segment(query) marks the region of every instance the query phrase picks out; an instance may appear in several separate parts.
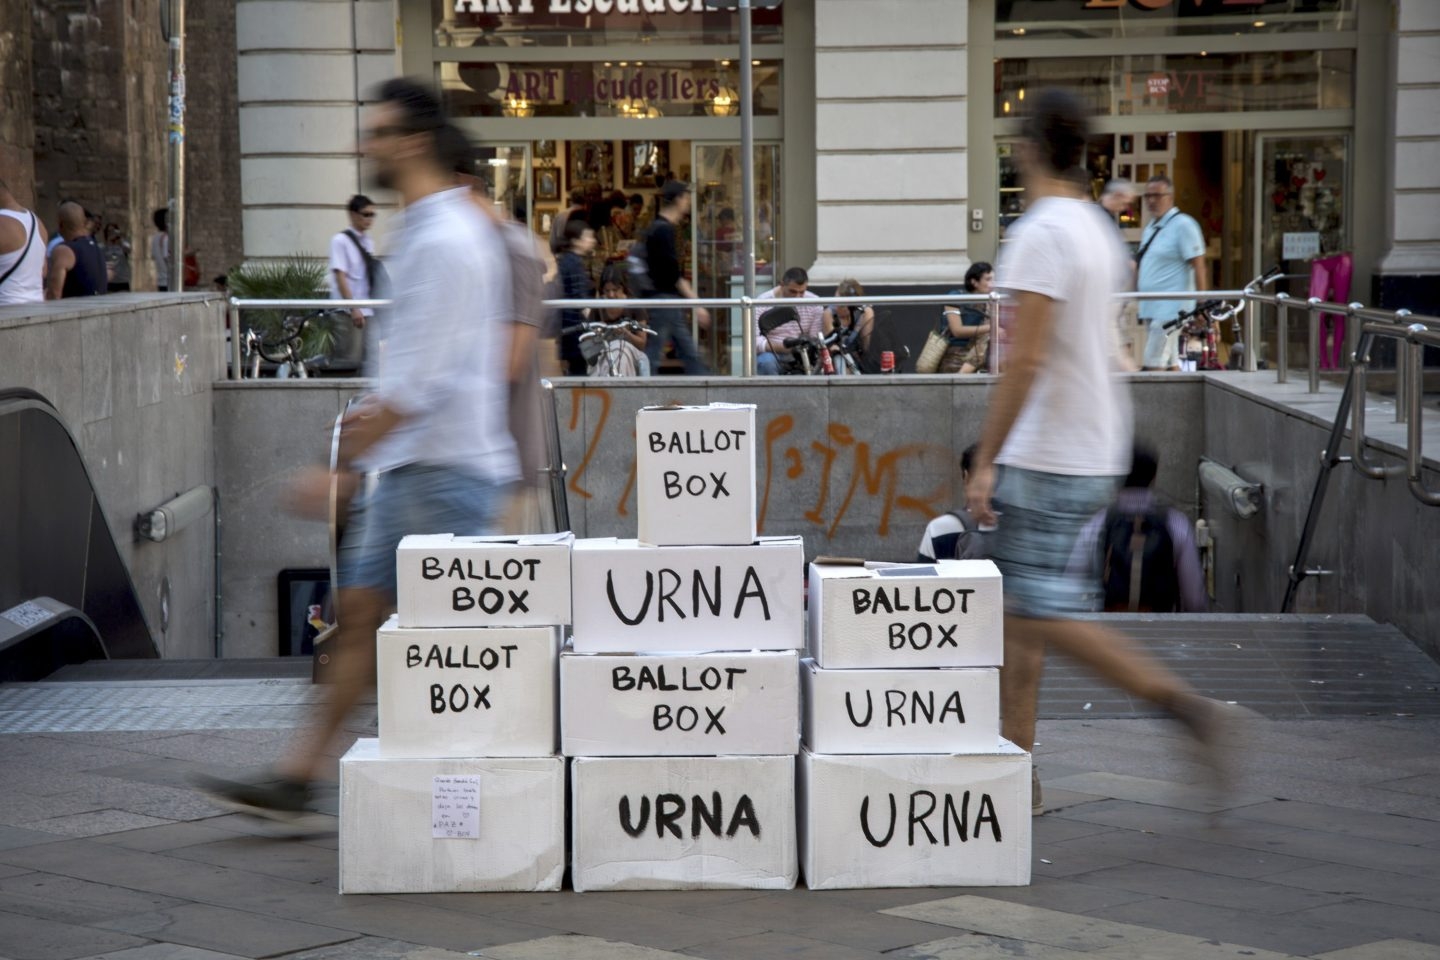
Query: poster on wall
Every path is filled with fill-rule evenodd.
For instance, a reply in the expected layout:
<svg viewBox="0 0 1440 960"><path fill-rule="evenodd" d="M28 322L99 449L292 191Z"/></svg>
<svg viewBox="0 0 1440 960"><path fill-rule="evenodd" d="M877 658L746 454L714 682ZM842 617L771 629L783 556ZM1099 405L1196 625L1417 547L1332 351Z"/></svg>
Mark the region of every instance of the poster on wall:
<svg viewBox="0 0 1440 960"><path fill-rule="evenodd" d="M594 181L607 188L613 183L613 160L611 143L606 141L580 140L570 142L569 147L570 172L569 181L573 186Z"/></svg>

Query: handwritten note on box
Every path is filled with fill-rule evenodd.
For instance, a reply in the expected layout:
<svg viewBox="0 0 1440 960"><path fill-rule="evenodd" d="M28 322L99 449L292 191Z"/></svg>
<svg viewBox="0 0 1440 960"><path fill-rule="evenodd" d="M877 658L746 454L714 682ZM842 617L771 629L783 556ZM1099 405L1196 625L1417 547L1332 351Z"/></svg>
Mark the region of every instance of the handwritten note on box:
<svg viewBox="0 0 1440 960"><path fill-rule="evenodd" d="M435 775L432 780L432 839L480 839L479 818L480 777L476 775Z"/></svg>

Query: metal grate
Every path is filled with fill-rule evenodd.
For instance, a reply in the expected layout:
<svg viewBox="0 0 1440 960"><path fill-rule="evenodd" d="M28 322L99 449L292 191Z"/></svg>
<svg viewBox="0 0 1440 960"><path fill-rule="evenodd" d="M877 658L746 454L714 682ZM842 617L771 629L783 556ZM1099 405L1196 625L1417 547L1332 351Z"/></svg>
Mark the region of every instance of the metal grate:
<svg viewBox="0 0 1440 960"><path fill-rule="evenodd" d="M44 683L0 686L0 733L24 733L222 729L274 729L291 727L306 721L311 706L324 696L324 690L303 681L270 679L257 681L179 681Z"/></svg>

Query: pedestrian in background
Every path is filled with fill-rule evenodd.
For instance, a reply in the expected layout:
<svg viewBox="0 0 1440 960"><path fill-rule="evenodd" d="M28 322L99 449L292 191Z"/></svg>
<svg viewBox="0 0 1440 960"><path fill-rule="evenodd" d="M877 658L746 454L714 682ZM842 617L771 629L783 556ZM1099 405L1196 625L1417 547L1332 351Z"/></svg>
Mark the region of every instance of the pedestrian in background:
<svg viewBox="0 0 1440 960"><path fill-rule="evenodd" d="M1173 182L1167 177L1159 174L1148 181L1143 195L1146 207L1152 218L1143 231L1136 255L1136 289L1141 292L1208 290L1204 237L1198 222L1175 206ZM1147 370L1179 370L1178 331L1165 330L1165 325L1175 320L1181 313L1193 310L1196 304L1193 300L1141 300L1137 314L1146 323L1147 335L1143 366Z"/></svg>
<svg viewBox="0 0 1440 960"><path fill-rule="evenodd" d="M43 302L45 298L44 281L48 233L36 214L20 204L4 180L0 180L0 306Z"/></svg>
<svg viewBox="0 0 1440 960"><path fill-rule="evenodd" d="M130 258L131 248L130 242L124 237L118 224L112 222L105 224L102 234L103 241L100 246L107 270L107 279L110 292L121 292L130 290L131 272Z"/></svg>
<svg viewBox="0 0 1440 960"><path fill-rule="evenodd" d="M646 231L644 245L645 257L654 298L696 299L695 292L684 275L679 256L678 229L688 217L691 206L690 184L671 179L662 188L659 214ZM702 375L709 372L698 351L682 309L654 307L648 310L650 325L656 332L645 345L652 373L657 372L667 344L673 343L686 375ZM696 307L693 311L701 328L709 327L709 313L704 307Z"/></svg>
<svg viewBox="0 0 1440 960"><path fill-rule="evenodd" d="M375 255L375 246L370 231L375 222L376 214L374 203L366 195L358 194L351 197L347 203L348 227L335 234L330 241L327 280L331 299L348 300L370 300L375 289L379 262ZM355 307L349 310L353 326L358 329L364 328L367 320L375 312L370 308Z"/></svg>
<svg viewBox="0 0 1440 960"><path fill-rule="evenodd" d="M981 525L999 525L988 546L1005 579L1004 662L1001 672L1002 734L1023 749L1033 751L1039 684L1047 645L1080 661L1116 685L1169 711L1204 745L1218 784L1225 785L1224 746L1234 728L1234 715L1221 704L1197 695L1184 681L1122 635L1099 623L1075 618L1096 608L1100 590L1094 579L1069 576L1067 566L1081 529L1110 501L1131 457L1132 415L1127 387L1114 375L1113 298L1126 281L1126 253L1099 206L1082 192L1077 172L1083 160L1089 127L1082 103L1070 93L1046 89L1035 98L1016 152L1028 200L1026 215L1013 226L997 272L997 286L1016 299L1012 338L1004 374L994 390L967 491L967 506ZM1043 812L1038 773L1032 779L1032 811Z"/></svg>
<svg viewBox="0 0 1440 960"><path fill-rule="evenodd" d="M782 344L785 339L804 337L823 338L826 321L824 308L819 303L788 308L795 317L762 333L761 318L772 309L787 309L756 306L754 313L754 327L752 331L755 341L757 375L779 375L781 371L781 357L789 358L793 351ZM779 298L792 299L818 299L808 288L808 274L802 267L790 267L782 275L780 284L756 297L757 301Z"/></svg>
<svg viewBox="0 0 1440 960"><path fill-rule="evenodd" d="M90 221L84 208L76 202L66 202L60 206L59 217L62 242L55 246L50 256L45 287L46 299L85 297L105 294L108 290L104 258L90 231Z"/></svg>
<svg viewBox="0 0 1440 960"><path fill-rule="evenodd" d="M398 77L381 84L366 119L362 142L379 188L396 191L405 208L392 269L394 334L387 339L374 390L343 422L339 459L353 489L359 472L378 472L377 483L353 503L338 557L338 623L330 695L311 728L303 732L267 783L206 780L203 785L220 803L261 816L290 820L303 814L330 745L353 708L375 679L375 633L396 605L395 551L402 536L418 532L449 532L466 537L496 532L510 489L520 476L516 448L508 423L512 293L504 237L458 184L446 143L449 123L433 90ZM330 487L329 472L316 467L298 478L295 493L299 506L313 512L324 509Z"/></svg>
<svg viewBox="0 0 1440 960"><path fill-rule="evenodd" d="M158 292L165 292L169 290L170 261L170 238L168 230L168 208L159 208L152 213L152 222L157 232L151 236L149 244L149 255L154 270Z"/></svg>

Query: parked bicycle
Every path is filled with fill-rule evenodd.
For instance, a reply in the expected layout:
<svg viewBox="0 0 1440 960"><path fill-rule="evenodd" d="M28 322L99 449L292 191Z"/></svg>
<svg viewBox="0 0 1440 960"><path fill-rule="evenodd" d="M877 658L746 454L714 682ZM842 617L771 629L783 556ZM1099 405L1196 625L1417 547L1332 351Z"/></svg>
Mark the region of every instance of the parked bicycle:
<svg viewBox="0 0 1440 960"><path fill-rule="evenodd" d="M267 332L251 327L246 329L242 339L242 353L251 378L260 378L262 361L274 365L276 378L306 379L328 366L329 360L326 350L335 324L349 321L349 311L331 308L283 317L278 330Z"/></svg>
<svg viewBox="0 0 1440 960"><path fill-rule="evenodd" d="M1240 319L1248 303L1245 299L1230 300L1210 299L1199 302L1193 310L1180 312L1176 318L1163 324L1167 333L1178 330L1182 346L1181 355L1195 362L1198 370L1240 369L1243 363L1245 345ZM1222 365L1218 358L1219 326L1227 321L1231 323L1232 341L1228 364ZM1278 265L1251 280L1243 289L1248 293L1254 293L1283 275ZM1263 370L1263 361L1257 365Z"/></svg>
<svg viewBox="0 0 1440 960"><path fill-rule="evenodd" d="M614 322L586 321L581 323L580 348L587 364L587 376L600 378L615 377L648 376L650 372L649 360L645 353L632 342L631 337L654 336L654 330L630 318Z"/></svg>

